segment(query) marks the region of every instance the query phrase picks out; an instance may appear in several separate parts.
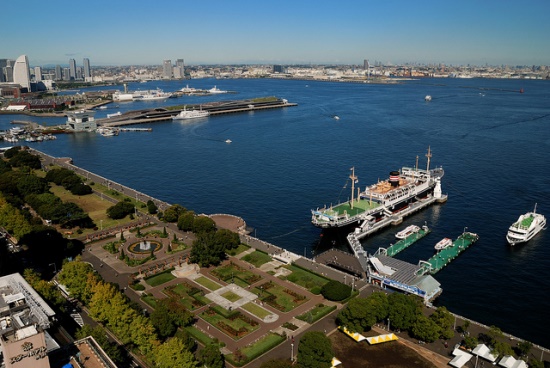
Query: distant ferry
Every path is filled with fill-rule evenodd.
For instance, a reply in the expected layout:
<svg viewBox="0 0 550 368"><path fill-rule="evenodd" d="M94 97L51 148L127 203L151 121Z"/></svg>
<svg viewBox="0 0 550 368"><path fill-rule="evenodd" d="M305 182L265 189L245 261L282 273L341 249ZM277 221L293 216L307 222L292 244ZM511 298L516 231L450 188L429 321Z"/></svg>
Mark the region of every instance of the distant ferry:
<svg viewBox="0 0 550 368"><path fill-rule="evenodd" d="M124 93L117 91L113 94L113 101L147 101L164 100L170 98L172 95L172 93L164 92L159 89L155 90L140 90L132 92Z"/></svg>
<svg viewBox="0 0 550 368"><path fill-rule="evenodd" d="M528 241L534 237L537 233L544 229L546 222L545 217L541 214L536 213L536 203L533 212L528 212L519 216L518 220L510 226L507 234L506 238L509 244L513 246L517 244L524 243Z"/></svg>
<svg viewBox="0 0 550 368"><path fill-rule="evenodd" d="M207 91L209 92L207 93L214 94L219 94L228 93L228 91L221 90L219 89L215 86Z"/></svg>
<svg viewBox="0 0 550 368"><path fill-rule="evenodd" d="M173 120L179 120L194 119L208 117L210 112L206 111L201 110L203 109L197 110L187 110L184 106L184 110L183 110L177 115L172 117Z"/></svg>
<svg viewBox="0 0 550 368"><path fill-rule="evenodd" d="M432 99L431 95L426 95L425 97L425 101L428 102L432 100Z"/></svg>
<svg viewBox="0 0 550 368"><path fill-rule="evenodd" d="M122 115L120 111L117 112L112 114L107 114L107 118L111 118L115 117L120 116Z"/></svg>

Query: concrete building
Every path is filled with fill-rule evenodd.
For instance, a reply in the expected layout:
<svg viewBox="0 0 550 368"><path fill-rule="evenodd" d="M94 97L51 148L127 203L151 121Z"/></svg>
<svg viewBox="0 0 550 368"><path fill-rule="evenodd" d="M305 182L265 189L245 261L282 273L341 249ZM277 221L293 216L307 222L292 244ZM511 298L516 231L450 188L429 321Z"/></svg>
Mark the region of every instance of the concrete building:
<svg viewBox="0 0 550 368"><path fill-rule="evenodd" d="M34 69L35 81L37 82L42 81L42 68L40 66L36 66Z"/></svg>
<svg viewBox="0 0 550 368"><path fill-rule="evenodd" d="M75 59L70 59L69 62L69 69L70 75L69 73L70 79L71 80L75 80L76 78L76 63Z"/></svg>
<svg viewBox="0 0 550 368"><path fill-rule="evenodd" d="M62 79L62 80L67 81L69 81L71 78L70 72L70 68L63 68Z"/></svg>
<svg viewBox="0 0 550 368"><path fill-rule="evenodd" d="M174 69L174 78L181 79L182 79L185 77L184 72L184 59L177 59L175 68Z"/></svg>
<svg viewBox="0 0 550 368"><path fill-rule="evenodd" d="M62 70L60 65L56 65L55 70L55 80L62 80Z"/></svg>
<svg viewBox="0 0 550 368"><path fill-rule="evenodd" d="M6 78L4 73L4 69L7 65L8 59L0 59L0 83L5 82L6 82Z"/></svg>
<svg viewBox="0 0 550 368"><path fill-rule="evenodd" d="M26 281L19 273L8 275L0 278L0 340L3 364L7 368L49 368L50 364L47 356L48 352L58 349L59 345L47 334L46 329L50 327L50 321L56 316L54 312Z"/></svg>
<svg viewBox="0 0 550 368"><path fill-rule="evenodd" d="M172 67L171 60L164 60L163 65L163 78L166 79L172 79Z"/></svg>
<svg viewBox="0 0 550 368"><path fill-rule="evenodd" d="M92 80L92 76L91 72L90 61L88 58L84 58L83 60L84 76L84 80L87 82L91 82Z"/></svg>
<svg viewBox="0 0 550 368"><path fill-rule="evenodd" d="M30 73L29 68L29 64L28 59L26 55L22 55L18 57L15 63L13 71L13 82L20 85L22 89L26 89L27 92L31 92Z"/></svg>
<svg viewBox="0 0 550 368"><path fill-rule="evenodd" d="M67 128L75 132L95 131L97 128L97 124L95 121L95 111L87 110L81 110L83 111L72 112L67 114L68 119L66 123Z"/></svg>

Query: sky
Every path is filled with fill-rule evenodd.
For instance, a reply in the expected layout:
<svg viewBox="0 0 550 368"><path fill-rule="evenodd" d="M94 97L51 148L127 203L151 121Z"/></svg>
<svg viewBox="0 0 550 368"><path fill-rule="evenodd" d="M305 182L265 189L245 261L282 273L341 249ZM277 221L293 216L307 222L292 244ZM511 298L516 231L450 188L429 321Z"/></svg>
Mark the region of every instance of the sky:
<svg viewBox="0 0 550 368"><path fill-rule="evenodd" d="M447 65L550 65L550 0L511 1L507 0L421 0L413 1L395 0L273 1L251 0L177 0L173 1L135 0L58 0L50 1L27 0L22 2L3 1L0 10L0 58L15 59L22 54L27 54L31 66L66 65L71 57L81 66L83 58L89 58L92 65L160 65L166 59L184 59L186 65L213 64L349 64L362 65L364 59L394 64L409 63L443 63Z"/></svg>

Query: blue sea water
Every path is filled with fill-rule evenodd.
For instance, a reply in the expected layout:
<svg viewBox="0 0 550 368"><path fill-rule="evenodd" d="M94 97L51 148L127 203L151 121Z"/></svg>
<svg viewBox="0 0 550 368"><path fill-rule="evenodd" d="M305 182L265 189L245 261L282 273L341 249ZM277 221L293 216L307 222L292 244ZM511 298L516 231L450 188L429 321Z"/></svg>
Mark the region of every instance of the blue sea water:
<svg viewBox="0 0 550 368"><path fill-rule="evenodd" d="M480 240L435 276L445 290L436 302L461 315L548 347L550 340L546 332L550 327L546 314L550 307L550 279L546 273L550 266L550 235L544 231L526 245L510 248L505 239L507 228L521 214L530 210L538 203L537 211L550 216L550 176L546 170L550 167L550 81L455 79L423 79L394 85L268 80L203 80L155 82L128 85L131 90L161 87L166 91L174 91L188 84L196 88L218 88L239 93L204 97L190 96L159 102L139 102L119 103L97 113L98 118L110 113L159 106L205 103L209 101L275 96L297 103L297 107L211 117L200 121L155 123L143 126L154 128L151 133L125 132L114 138L91 134L59 135L56 141L28 144L51 155L72 157L77 165L170 203L178 203L199 213L230 213L243 217L258 237L297 253L310 256L319 242L321 231L310 224L310 209L347 200L350 188L344 188L351 166L355 168L362 189L403 166L413 166L418 155L420 166L426 166L425 154L430 146L433 154L432 166L443 166L445 173L442 183L443 192L449 195L448 203L433 206L409 218L397 228L389 228L364 241L364 246L370 253L393 242L395 232L409 224L429 224L432 233L396 257L414 263L432 256L434 244L444 237L457 237L465 228L480 235ZM0 115L0 129L9 129L11 120L29 120L50 125L64 123L65 118L42 118ZM424 102L424 95L432 95L432 102ZM345 242L336 245L345 249Z"/></svg>

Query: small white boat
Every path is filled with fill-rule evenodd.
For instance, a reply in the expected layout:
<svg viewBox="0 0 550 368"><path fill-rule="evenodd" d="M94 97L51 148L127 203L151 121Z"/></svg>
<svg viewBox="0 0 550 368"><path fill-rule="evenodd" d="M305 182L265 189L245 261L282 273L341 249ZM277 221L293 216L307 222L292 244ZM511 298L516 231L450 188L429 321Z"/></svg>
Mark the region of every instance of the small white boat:
<svg viewBox="0 0 550 368"><path fill-rule="evenodd" d="M431 95L426 95L425 97L425 101L429 102L429 101L433 100L432 99Z"/></svg>
<svg viewBox="0 0 550 368"><path fill-rule="evenodd" d="M112 114L107 114L107 118L111 118L116 117L122 115L120 111L117 112Z"/></svg>
<svg viewBox="0 0 550 368"><path fill-rule="evenodd" d="M211 94L221 94L229 92L227 91L221 90L219 89L215 86L207 91Z"/></svg>
<svg viewBox="0 0 550 368"><path fill-rule="evenodd" d="M453 242L452 239L448 238L444 238L438 242L435 246L435 250L442 250L447 248L453 246Z"/></svg>
<svg viewBox="0 0 550 368"><path fill-rule="evenodd" d="M177 115L172 117L173 120L179 120L194 119L207 117L209 116L209 112L207 111L203 111L202 108L199 110L186 110L186 109L185 105L183 110Z"/></svg>
<svg viewBox="0 0 550 368"><path fill-rule="evenodd" d="M533 238L537 233L544 229L546 222L545 216L541 214L536 213L536 209L537 205L535 203L535 207L532 212L528 212L519 216L518 220L510 226L506 238L509 244L513 246L522 243L526 242Z"/></svg>
<svg viewBox="0 0 550 368"><path fill-rule="evenodd" d="M98 109L105 110L103 109L107 109L107 106L105 105L101 105L103 106L99 106Z"/></svg>
<svg viewBox="0 0 550 368"><path fill-rule="evenodd" d="M228 143L229 144L233 142L229 139L228 139L224 141L226 142L224 143Z"/></svg>
<svg viewBox="0 0 550 368"><path fill-rule="evenodd" d="M411 235L420 231L420 227L415 225L411 225L395 234L397 235L394 236L398 239L404 239Z"/></svg>
<svg viewBox="0 0 550 368"><path fill-rule="evenodd" d="M337 115L335 115L332 117L336 120L339 120L341 118Z"/></svg>

